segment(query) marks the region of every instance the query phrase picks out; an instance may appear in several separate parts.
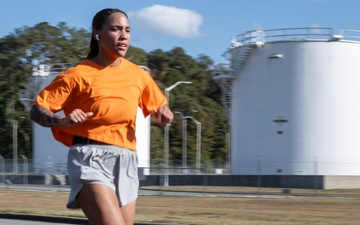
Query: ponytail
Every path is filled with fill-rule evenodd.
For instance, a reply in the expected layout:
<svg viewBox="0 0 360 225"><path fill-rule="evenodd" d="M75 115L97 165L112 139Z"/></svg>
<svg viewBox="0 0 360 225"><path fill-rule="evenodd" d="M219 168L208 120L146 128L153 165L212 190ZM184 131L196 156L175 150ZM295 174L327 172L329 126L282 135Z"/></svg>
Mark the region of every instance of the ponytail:
<svg viewBox="0 0 360 225"><path fill-rule="evenodd" d="M91 59L98 55L99 51L99 49L98 42L94 39L93 35L91 38L90 45L90 50L86 58L87 59Z"/></svg>

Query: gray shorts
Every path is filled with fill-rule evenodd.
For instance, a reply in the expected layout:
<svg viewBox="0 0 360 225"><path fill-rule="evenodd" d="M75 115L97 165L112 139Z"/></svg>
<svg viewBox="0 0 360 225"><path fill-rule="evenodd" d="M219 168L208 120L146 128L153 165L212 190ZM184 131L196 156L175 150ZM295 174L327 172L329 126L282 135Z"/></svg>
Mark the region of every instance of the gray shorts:
<svg viewBox="0 0 360 225"><path fill-rule="evenodd" d="M120 206L123 206L137 199L139 184L137 168L138 163L137 152L123 148L111 145L79 145L79 144L71 147L68 154L68 166L67 164L68 173L71 189L67 205L68 208L80 208L76 197L82 188L84 184L103 184L113 189L117 196Z"/></svg>

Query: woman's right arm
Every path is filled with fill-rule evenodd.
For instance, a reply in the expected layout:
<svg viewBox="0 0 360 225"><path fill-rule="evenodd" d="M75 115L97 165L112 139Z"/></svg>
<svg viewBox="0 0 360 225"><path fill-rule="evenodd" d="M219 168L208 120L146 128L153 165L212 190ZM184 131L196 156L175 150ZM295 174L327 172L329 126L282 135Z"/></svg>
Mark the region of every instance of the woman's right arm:
<svg viewBox="0 0 360 225"><path fill-rule="evenodd" d="M30 111L30 118L35 122L42 126L47 127L57 127L62 126L61 121L61 116L58 115L52 112L48 109L44 107L40 106L33 105Z"/></svg>
<svg viewBox="0 0 360 225"><path fill-rule="evenodd" d="M84 113L82 110L78 109L73 110L68 116L61 116L56 114L52 112L48 109L44 107L35 105L33 105L30 111L30 118L35 122L42 126L47 127L58 127L62 126L65 127L74 126L74 125L83 123L87 118L92 116L94 114L91 112Z"/></svg>

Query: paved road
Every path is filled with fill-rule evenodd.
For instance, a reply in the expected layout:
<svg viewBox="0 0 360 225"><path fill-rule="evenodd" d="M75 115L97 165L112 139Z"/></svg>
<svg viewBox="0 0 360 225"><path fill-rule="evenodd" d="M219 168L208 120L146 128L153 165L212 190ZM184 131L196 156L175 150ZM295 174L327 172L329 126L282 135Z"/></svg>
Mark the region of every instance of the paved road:
<svg viewBox="0 0 360 225"><path fill-rule="evenodd" d="M79 218L56 217L55 217L36 215L17 214L5 213L0 213L0 225L52 225L50 224L57 225L91 225L85 219Z"/></svg>
<svg viewBox="0 0 360 225"><path fill-rule="evenodd" d="M50 224L56 225L70 225L67 223L51 223L47 222L31 221L24 220L8 219L0 219L0 225L52 225Z"/></svg>

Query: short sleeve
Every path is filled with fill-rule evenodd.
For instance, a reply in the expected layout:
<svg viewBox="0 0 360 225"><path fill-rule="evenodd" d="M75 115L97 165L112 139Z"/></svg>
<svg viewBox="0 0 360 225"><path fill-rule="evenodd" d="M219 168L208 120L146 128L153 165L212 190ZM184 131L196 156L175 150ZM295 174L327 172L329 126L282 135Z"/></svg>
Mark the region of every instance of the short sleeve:
<svg viewBox="0 0 360 225"><path fill-rule="evenodd" d="M36 105L42 106L49 109L50 111L55 112L61 111L64 107L69 104L70 100L70 95L74 94L74 79L68 76L65 76L64 73L61 73L47 86L38 94L33 104Z"/></svg>
<svg viewBox="0 0 360 225"><path fill-rule="evenodd" d="M144 73L144 89L142 93L140 108L142 108L143 113L145 117L154 112L154 109L157 109L162 106L167 104L167 100L164 94L153 79L148 73Z"/></svg>

